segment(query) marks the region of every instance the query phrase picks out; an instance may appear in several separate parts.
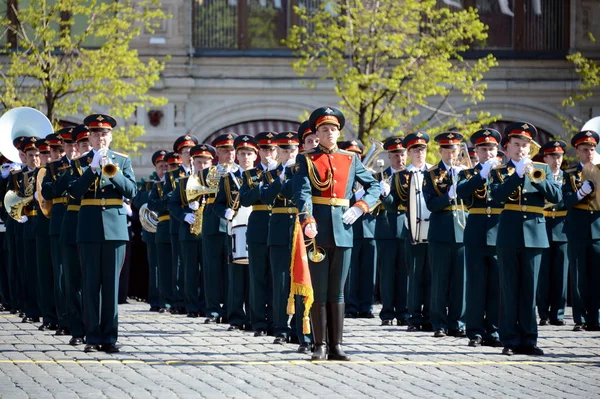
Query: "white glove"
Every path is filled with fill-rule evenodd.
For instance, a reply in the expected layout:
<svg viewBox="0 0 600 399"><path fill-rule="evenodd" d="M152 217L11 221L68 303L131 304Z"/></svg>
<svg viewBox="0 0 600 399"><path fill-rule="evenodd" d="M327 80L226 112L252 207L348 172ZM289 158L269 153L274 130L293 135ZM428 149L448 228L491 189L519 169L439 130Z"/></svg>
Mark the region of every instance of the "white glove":
<svg viewBox="0 0 600 399"><path fill-rule="evenodd" d="M193 211L195 211L199 209L199 202L197 201L193 201L188 204L189 208Z"/></svg>
<svg viewBox="0 0 600 399"><path fill-rule="evenodd" d="M480 172L480 176L484 179L487 179L492 168L498 164L499 164L499 162L497 158L494 158L490 159L484 163L483 162L482 168Z"/></svg>
<svg viewBox="0 0 600 399"><path fill-rule="evenodd" d="M456 187L455 185L451 185L447 193L449 198L451 199L455 199L456 197Z"/></svg>
<svg viewBox="0 0 600 399"><path fill-rule="evenodd" d="M452 168L451 166L451 173L453 176L458 177L459 174L461 170L463 169L457 166L453 166Z"/></svg>
<svg viewBox="0 0 600 399"><path fill-rule="evenodd" d="M318 233L316 226L314 223L311 223L305 226L304 232L305 236L310 239L314 238Z"/></svg>
<svg viewBox="0 0 600 399"><path fill-rule="evenodd" d="M364 212L360 207L356 206L353 206L350 208L345 212L344 213L342 217L343 221L344 224L348 224L350 225L354 223Z"/></svg>
<svg viewBox="0 0 600 399"><path fill-rule="evenodd" d="M229 208L227 208L225 212L225 218L228 220L232 220L235 214L235 211L233 209Z"/></svg>
<svg viewBox="0 0 600 399"><path fill-rule="evenodd" d="M579 190L576 192L578 200L580 200L592 193L593 189L593 188L589 180L585 180Z"/></svg>
<svg viewBox="0 0 600 399"><path fill-rule="evenodd" d="M385 180L380 182L379 183L381 191L381 196L386 197L389 195L391 189L390 184L386 181Z"/></svg>
<svg viewBox="0 0 600 399"><path fill-rule="evenodd" d="M362 189L356 191L354 195L355 195L355 200L357 201L361 200L365 193L365 192L364 188L360 188Z"/></svg>
<svg viewBox="0 0 600 399"><path fill-rule="evenodd" d="M263 184L262 180L259 184L259 189L262 189L263 185Z"/></svg>
<svg viewBox="0 0 600 399"><path fill-rule="evenodd" d="M127 216L131 217L133 213L132 210L131 205L130 205L126 202L123 203L123 208L124 208L127 214Z"/></svg>
<svg viewBox="0 0 600 399"><path fill-rule="evenodd" d="M100 168L100 164L103 157L103 153L100 151L94 151L94 156L90 165L93 168Z"/></svg>
<svg viewBox="0 0 600 399"><path fill-rule="evenodd" d="M22 219L16 220L20 223L26 223L28 221L28 217L25 215L20 218Z"/></svg>
<svg viewBox="0 0 600 399"><path fill-rule="evenodd" d="M279 175L280 180L283 182L285 179L285 174L286 166L284 166L283 169Z"/></svg>
<svg viewBox="0 0 600 399"><path fill-rule="evenodd" d="M12 164L3 164L1 170L1 176L6 179L10 174L10 171Z"/></svg>
<svg viewBox="0 0 600 399"><path fill-rule="evenodd" d="M188 214L185 214L184 219L185 222L191 225L192 224L195 222L195 215L190 213L186 213Z"/></svg>
<svg viewBox="0 0 600 399"><path fill-rule="evenodd" d="M37 201L39 201L38 194L37 190L35 193L34 191L34 199Z"/></svg>
<svg viewBox="0 0 600 399"><path fill-rule="evenodd" d="M277 163L276 161L272 159L268 159L268 163L267 167L269 171L273 170L277 167Z"/></svg>

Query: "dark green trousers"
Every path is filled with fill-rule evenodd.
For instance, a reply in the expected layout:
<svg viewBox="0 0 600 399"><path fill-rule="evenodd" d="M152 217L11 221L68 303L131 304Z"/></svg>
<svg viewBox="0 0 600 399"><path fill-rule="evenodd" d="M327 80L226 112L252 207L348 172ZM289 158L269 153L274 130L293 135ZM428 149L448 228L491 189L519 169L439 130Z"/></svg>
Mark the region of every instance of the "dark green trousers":
<svg viewBox="0 0 600 399"><path fill-rule="evenodd" d="M10 298L10 292L8 276L8 267L7 244L5 239L6 233L0 233L0 288L1 304L7 309L11 309Z"/></svg>
<svg viewBox="0 0 600 399"><path fill-rule="evenodd" d="M170 304L173 307L181 308L185 307L185 302L184 271L181 259L181 247L179 239L179 234L171 234L172 265L171 274L172 272L171 281L172 281L173 299L174 303Z"/></svg>
<svg viewBox="0 0 600 399"><path fill-rule="evenodd" d="M63 261L63 270L65 274L65 291L68 319L68 323L72 337L85 338L85 328L83 310L82 285L83 285L82 274L82 268L77 245L68 244L62 243L61 250Z"/></svg>
<svg viewBox="0 0 600 399"><path fill-rule="evenodd" d="M159 282L158 280L159 292L159 307L166 307L167 304L173 307L174 300L173 295L172 272L172 252L170 243L156 243L156 249L158 269L158 274Z"/></svg>
<svg viewBox="0 0 600 399"><path fill-rule="evenodd" d="M124 261L126 241L105 241L103 242L87 242L79 244L82 268L84 316L86 328L86 344L115 344L118 337L118 288L120 272Z"/></svg>
<svg viewBox="0 0 600 399"><path fill-rule="evenodd" d="M498 339L498 327L500 306L499 301L499 276L498 261L496 253L496 247L487 246L465 245L466 267L466 332L469 339L473 339L477 336L485 340Z"/></svg>
<svg viewBox="0 0 600 399"><path fill-rule="evenodd" d="M202 239L192 241L183 241L180 243L181 247L182 262L184 273L184 283L185 305L187 312L204 312L205 302L201 272L202 248Z"/></svg>
<svg viewBox="0 0 600 399"><path fill-rule="evenodd" d="M434 330L454 331L465 328L465 283L466 275L464 244L435 242L429 242L429 253L431 272L431 320Z"/></svg>
<svg viewBox="0 0 600 399"><path fill-rule="evenodd" d="M7 231L5 234L5 249L8 281L9 295L9 301L11 310L21 309L19 300L20 296L20 290L18 266L16 253L17 249L16 244L16 239L14 229L7 227Z"/></svg>
<svg viewBox="0 0 600 399"><path fill-rule="evenodd" d="M515 348L522 346L527 347L537 345L538 333L535 310L535 299L542 252L542 248L518 248L497 246L500 275L500 311L499 330L500 338L504 346Z"/></svg>
<svg viewBox="0 0 600 399"><path fill-rule="evenodd" d="M268 248L266 244L248 244L249 268L249 305L250 310L249 315L251 324L253 330L269 330L273 328L273 289L271 263Z"/></svg>
<svg viewBox="0 0 600 399"><path fill-rule="evenodd" d="M269 253L271 261L273 304L273 308L274 336L290 336L289 316L287 313L287 302L290 291L290 273L291 249L287 246L269 246Z"/></svg>
<svg viewBox="0 0 600 399"><path fill-rule="evenodd" d="M304 343L309 344L313 342L312 333L312 326L311 329L311 334L303 334L303 319L305 307L304 302L304 297L299 295L295 295L294 298L295 312L290 321L290 334L293 342L296 337L300 345Z"/></svg>
<svg viewBox="0 0 600 399"><path fill-rule="evenodd" d="M26 312L27 303L27 268L25 256L26 249L22 231L22 225L20 225L20 232L17 230L15 237L16 268L16 270L18 289L17 291L19 295L18 300L19 308L22 312ZM36 276L33 280L37 283Z"/></svg>
<svg viewBox="0 0 600 399"><path fill-rule="evenodd" d="M249 298L249 274L248 265L229 263L228 268L227 318L230 325L243 326L249 323L249 318L244 310L248 308Z"/></svg>
<svg viewBox="0 0 600 399"><path fill-rule="evenodd" d="M345 289L345 313L369 312L373 312L375 282L377 257L378 250L375 239L371 238L361 238L353 240L353 245L349 272Z"/></svg>
<svg viewBox="0 0 600 399"><path fill-rule="evenodd" d="M379 283L381 296L382 308L380 315L381 320L391 320L396 319L399 321L409 319L408 302L408 295L409 281L406 264L405 249L404 240L396 239L377 240L377 250L380 267Z"/></svg>
<svg viewBox="0 0 600 399"><path fill-rule="evenodd" d="M56 306L56 314L58 318L58 323L61 328L69 328L68 322L67 309L65 286L65 278L63 261L63 257L61 251L60 236L56 235L54 236L50 236L50 247L52 259L54 294L54 299Z"/></svg>
<svg viewBox="0 0 600 399"><path fill-rule="evenodd" d="M156 245L154 239L154 234L150 233L145 233L151 236L147 241L145 241L149 275L148 288L148 302L151 307L161 307L159 285L159 278L158 273L159 273L157 256ZM161 306L164 307L164 302Z"/></svg>
<svg viewBox="0 0 600 399"><path fill-rule="evenodd" d="M317 263L313 262L309 259L309 265L315 298L315 303L344 303L344 288L350 267L351 253L351 248L339 247L324 247L326 254L325 259L321 262Z"/></svg>
<svg viewBox="0 0 600 399"><path fill-rule="evenodd" d="M205 287L206 310L205 313L207 317L227 317L227 308L228 260L229 258L227 241L230 239L226 233L219 234L203 236L203 266L204 273L203 275Z"/></svg>
<svg viewBox="0 0 600 399"><path fill-rule="evenodd" d="M583 250L576 243L570 242L567 246L567 251L569 263L568 274L569 272L569 284L571 300L573 320L574 324L585 324L585 307L579 289L579 278L578 271L576 266L577 262L578 251Z"/></svg>
<svg viewBox="0 0 600 399"><path fill-rule="evenodd" d="M409 278L408 303L408 308L410 316L408 324L419 327L425 325L430 324L431 280L431 269L429 263L428 244L423 244L412 245L408 239L405 242Z"/></svg>
<svg viewBox="0 0 600 399"><path fill-rule="evenodd" d="M583 316L588 327L597 327L600 323L599 311L600 305L600 268L599 264L600 254L600 239L593 241L588 241L573 243L573 247L574 254L573 258L574 263L570 263L570 267L576 268L577 272L577 285L581 300Z"/></svg>
<svg viewBox="0 0 600 399"><path fill-rule="evenodd" d="M60 322L57 312L55 289L55 279L53 267L53 263L51 257L51 249L50 244L47 239L41 238L37 238L35 247L37 267L38 289L38 303L44 323L58 324ZM63 323L58 325L63 328L68 327L66 320L62 319Z"/></svg>
<svg viewBox="0 0 600 399"><path fill-rule="evenodd" d="M538 314L541 319L548 319L552 321L563 320L567 301L568 271L569 267L566 242L550 242L550 247L543 250L542 255L539 275L536 301L537 303Z"/></svg>
<svg viewBox="0 0 600 399"><path fill-rule="evenodd" d="M40 317L41 313L38 300L39 296L38 273L37 267L36 244L36 239L23 239L24 248L24 265L22 277L24 282L24 312L27 317ZM48 281L52 282L52 275Z"/></svg>

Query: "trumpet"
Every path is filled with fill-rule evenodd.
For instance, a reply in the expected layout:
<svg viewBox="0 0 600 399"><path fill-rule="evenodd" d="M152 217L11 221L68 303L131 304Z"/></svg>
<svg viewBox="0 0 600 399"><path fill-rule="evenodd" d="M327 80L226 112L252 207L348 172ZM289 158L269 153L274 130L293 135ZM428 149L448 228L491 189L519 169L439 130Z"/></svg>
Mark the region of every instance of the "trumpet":
<svg viewBox="0 0 600 399"><path fill-rule="evenodd" d="M527 173L530 179L534 183L540 183L546 179L546 174L545 170L540 168L536 168L532 166ZM531 143L529 156L528 154L527 159L532 160L538 153L541 147L538 143L532 140Z"/></svg>
<svg viewBox="0 0 600 399"><path fill-rule="evenodd" d="M102 157L101 161L102 169L102 174L108 178L111 178L115 176L118 170L118 166L113 163L112 162L109 158L108 155L108 149L103 149L102 152Z"/></svg>
<svg viewBox="0 0 600 399"><path fill-rule="evenodd" d="M321 247L316 244L316 240L317 239L313 238L307 241L310 241L308 245L305 246L310 247L311 247L307 252L309 259L313 262L317 263L322 262L325 258L326 257L325 250Z"/></svg>

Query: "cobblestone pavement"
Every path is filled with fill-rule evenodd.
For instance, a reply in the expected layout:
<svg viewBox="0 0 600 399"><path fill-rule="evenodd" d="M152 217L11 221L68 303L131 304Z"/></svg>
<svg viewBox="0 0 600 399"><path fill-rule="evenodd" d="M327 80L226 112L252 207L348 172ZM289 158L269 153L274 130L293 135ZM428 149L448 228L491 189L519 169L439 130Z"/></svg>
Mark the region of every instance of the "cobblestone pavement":
<svg viewBox="0 0 600 399"><path fill-rule="evenodd" d="M374 397L379 399L411 397L561 397L596 398L600 396L600 332L571 332L572 320L564 327L540 327L540 345L546 352L544 357L513 356L509 358L501 355L499 348L469 348L465 338L434 338L427 332L407 333L405 327L381 327L378 319L346 319L345 347L352 357L352 362L308 362L309 356L295 353L296 345L273 345L271 336L255 338L250 332L226 332L227 325L203 325L203 320L148 312L148 304L137 303L120 306L120 335L121 353L112 355L103 353L85 354L82 346L74 348L68 345L68 337L54 337L51 332L39 332L36 325L22 324L17 316L0 313L0 398L51 398L168 398L217 397L238 398L333 398Z"/></svg>

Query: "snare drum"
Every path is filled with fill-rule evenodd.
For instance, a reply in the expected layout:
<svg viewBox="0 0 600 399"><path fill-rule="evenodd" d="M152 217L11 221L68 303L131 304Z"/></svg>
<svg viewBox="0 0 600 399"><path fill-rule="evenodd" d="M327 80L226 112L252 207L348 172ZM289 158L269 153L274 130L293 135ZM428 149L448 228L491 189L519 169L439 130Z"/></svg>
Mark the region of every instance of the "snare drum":
<svg viewBox="0 0 600 399"><path fill-rule="evenodd" d="M237 264L249 264L247 244L246 239L247 225L238 225L233 227L231 236L232 244L232 263Z"/></svg>

